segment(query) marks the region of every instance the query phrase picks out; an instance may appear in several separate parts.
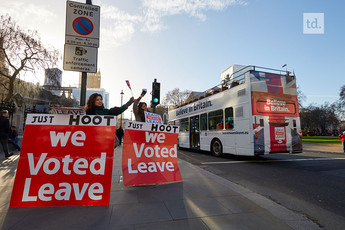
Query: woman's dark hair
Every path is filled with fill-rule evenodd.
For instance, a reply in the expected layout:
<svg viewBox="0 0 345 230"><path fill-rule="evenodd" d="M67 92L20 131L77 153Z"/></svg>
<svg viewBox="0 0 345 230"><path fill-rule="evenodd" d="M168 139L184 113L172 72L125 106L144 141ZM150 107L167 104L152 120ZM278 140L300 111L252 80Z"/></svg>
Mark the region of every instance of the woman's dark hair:
<svg viewBox="0 0 345 230"><path fill-rule="evenodd" d="M144 102L140 102L138 105L138 114L142 122L145 122L145 116L143 108L142 110L142 105L146 104L145 105L147 106L148 105Z"/></svg>
<svg viewBox="0 0 345 230"><path fill-rule="evenodd" d="M102 100L102 95L97 93L95 93L91 95L90 96L87 101L87 103L84 109L86 110L87 114L93 115L91 114L93 114L95 109L95 105L94 105L96 100L98 96L100 96ZM104 105L100 106L103 108L104 108Z"/></svg>

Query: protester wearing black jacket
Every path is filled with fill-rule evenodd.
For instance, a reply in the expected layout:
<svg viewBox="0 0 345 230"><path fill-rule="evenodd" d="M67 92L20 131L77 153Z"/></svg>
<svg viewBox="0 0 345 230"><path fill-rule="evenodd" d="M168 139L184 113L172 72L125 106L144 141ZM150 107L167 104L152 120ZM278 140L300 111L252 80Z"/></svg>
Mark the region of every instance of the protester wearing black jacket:
<svg viewBox="0 0 345 230"><path fill-rule="evenodd" d="M123 131L122 126L120 126L116 131L116 135L119 140L119 145L121 145L123 136L124 136L124 129Z"/></svg>
<svg viewBox="0 0 345 230"><path fill-rule="evenodd" d="M18 134L15 128L15 126L11 126L11 129L10 129L8 142L10 143L19 151L21 150L20 146L18 144L19 139L18 138Z"/></svg>
<svg viewBox="0 0 345 230"><path fill-rule="evenodd" d="M6 158L7 158L14 154L13 153L9 153L8 144L8 140L10 129L10 124L8 118L8 112L7 110L3 110L1 113L0 120L0 142L2 145L4 153Z"/></svg>
<svg viewBox="0 0 345 230"><path fill-rule="evenodd" d="M95 94L90 95L89 100L88 98L87 104L85 108L86 112L86 114L91 115L114 115L116 116L122 113L133 103L134 99L134 97L131 97L129 101L127 103L120 107L114 107L110 109L108 109L104 108L103 102L102 99L102 95L97 93L93 93Z"/></svg>

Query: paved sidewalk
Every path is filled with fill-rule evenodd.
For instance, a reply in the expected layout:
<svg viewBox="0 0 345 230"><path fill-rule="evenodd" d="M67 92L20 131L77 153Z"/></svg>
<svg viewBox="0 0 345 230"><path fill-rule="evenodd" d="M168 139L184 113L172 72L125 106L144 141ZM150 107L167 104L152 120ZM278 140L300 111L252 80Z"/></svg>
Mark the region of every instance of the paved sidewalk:
<svg viewBox="0 0 345 230"><path fill-rule="evenodd" d="M280 230L289 229L319 229L316 225L300 215L291 211L256 193L179 159L179 166L183 178L183 182L146 186L124 187L122 181L121 159L122 149L118 147L115 152L111 197L109 206L85 207L53 207L21 208L9 208L9 202L19 157L18 154L6 160L4 156L0 156L0 229L11 229L15 230L28 229L42 230L47 229L106 230L110 229L123 230L171 230L175 229L182 230L195 229L199 230L208 229L222 229L226 230L233 229L250 229Z"/></svg>

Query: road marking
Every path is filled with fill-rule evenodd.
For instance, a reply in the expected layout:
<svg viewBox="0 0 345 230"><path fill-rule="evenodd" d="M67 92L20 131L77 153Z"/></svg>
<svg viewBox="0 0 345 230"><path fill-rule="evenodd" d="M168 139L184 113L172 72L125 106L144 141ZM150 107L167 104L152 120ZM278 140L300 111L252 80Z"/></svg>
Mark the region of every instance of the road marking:
<svg viewBox="0 0 345 230"><path fill-rule="evenodd" d="M274 160L270 160L252 161L233 161L215 162L201 162L202 165L217 164L228 164L245 163L258 163L275 162L282 162L299 161L316 161L333 160L345 160L345 158L306 158L302 159L288 159Z"/></svg>

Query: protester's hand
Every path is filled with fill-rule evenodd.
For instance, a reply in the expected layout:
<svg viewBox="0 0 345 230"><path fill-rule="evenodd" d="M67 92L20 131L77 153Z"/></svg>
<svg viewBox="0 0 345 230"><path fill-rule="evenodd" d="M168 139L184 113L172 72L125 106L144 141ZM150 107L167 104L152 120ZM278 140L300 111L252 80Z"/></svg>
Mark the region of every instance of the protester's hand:
<svg viewBox="0 0 345 230"><path fill-rule="evenodd" d="M145 93L146 95L147 90L148 89L142 89L141 97L144 97Z"/></svg>
<svg viewBox="0 0 345 230"><path fill-rule="evenodd" d="M134 100L135 100L133 96L132 98L131 96L130 101L134 102Z"/></svg>

